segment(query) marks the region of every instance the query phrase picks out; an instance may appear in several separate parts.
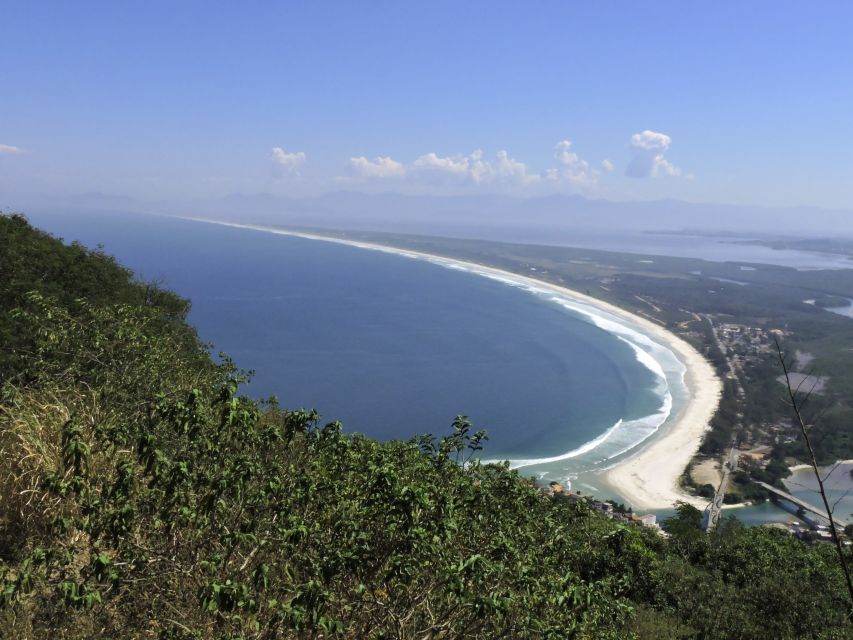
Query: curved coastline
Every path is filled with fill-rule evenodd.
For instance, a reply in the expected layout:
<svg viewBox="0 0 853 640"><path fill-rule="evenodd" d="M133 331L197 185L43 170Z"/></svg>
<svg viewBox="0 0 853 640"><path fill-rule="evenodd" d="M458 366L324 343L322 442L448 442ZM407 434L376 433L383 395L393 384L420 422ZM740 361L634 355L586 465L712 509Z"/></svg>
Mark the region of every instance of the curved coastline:
<svg viewBox="0 0 853 640"><path fill-rule="evenodd" d="M600 326L593 314L572 306L572 302L603 312L640 330L649 340L669 350L684 367L683 380L688 396L674 415L667 415L659 426L637 443L627 448L632 454L605 469L594 473L628 504L637 509L667 509L677 500L687 501L701 507L707 502L687 494L680 489L678 480L698 447L719 402L722 384L708 361L683 339L650 321L614 305L573 290L530 277L462 260L379 244L259 225L238 223L194 217L183 217L188 220L335 243L429 261L447 267L461 269L540 293L560 296L555 302L589 316L591 320ZM524 466L537 461L515 461L514 467ZM641 361L643 351L635 347ZM610 433L619 423L595 440ZM563 458L573 452L555 458ZM617 337L626 340L617 332Z"/></svg>

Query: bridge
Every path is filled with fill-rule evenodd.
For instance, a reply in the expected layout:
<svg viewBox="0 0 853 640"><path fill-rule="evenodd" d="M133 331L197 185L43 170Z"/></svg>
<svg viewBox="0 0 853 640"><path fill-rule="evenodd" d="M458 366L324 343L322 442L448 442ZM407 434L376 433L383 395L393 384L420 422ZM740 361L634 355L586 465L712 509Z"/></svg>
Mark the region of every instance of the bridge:
<svg viewBox="0 0 853 640"><path fill-rule="evenodd" d="M770 492L788 501L802 509L820 517L824 520L828 521L828 517L825 510L814 506L804 501L789 493L763 482L757 481L755 483ZM835 518L837 524L844 526L845 522L837 518Z"/></svg>
<svg viewBox="0 0 853 640"><path fill-rule="evenodd" d="M706 531L710 531L717 526L721 514L730 473L737 468L737 464L739 453L733 443L726 460L722 466L722 474L721 481L712 500L706 508L703 515L703 527Z"/></svg>

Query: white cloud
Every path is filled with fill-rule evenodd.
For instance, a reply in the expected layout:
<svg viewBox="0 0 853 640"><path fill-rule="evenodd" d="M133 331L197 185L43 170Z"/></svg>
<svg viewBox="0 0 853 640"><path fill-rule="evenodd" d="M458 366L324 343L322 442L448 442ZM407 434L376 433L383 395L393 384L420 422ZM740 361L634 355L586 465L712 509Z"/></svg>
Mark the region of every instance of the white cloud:
<svg viewBox="0 0 853 640"><path fill-rule="evenodd" d="M569 166L578 164L579 160L578 155L571 150L572 142L568 140L562 140L555 145L554 152L554 156L560 164Z"/></svg>
<svg viewBox="0 0 853 640"><path fill-rule="evenodd" d="M649 151L664 151L668 149L671 144L671 138L667 135L662 133L649 130L645 130L631 136L631 145L638 149Z"/></svg>
<svg viewBox="0 0 853 640"><path fill-rule="evenodd" d="M0 154L19 154L23 153L23 149L12 145L0 144Z"/></svg>
<svg viewBox="0 0 853 640"><path fill-rule="evenodd" d="M501 181L507 181L522 184L531 184L540 180L540 176L536 174L532 174L528 173L528 168L526 164L511 158L505 150L500 150L496 155L496 160L491 165L495 176Z"/></svg>
<svg viewBox="0 0 853 640"><path fill-rule="evenodd" d="M306 155L304 151L294 152L287 152L279 146L272 149L272 157L279 174L284 173L298 173L299 168L303 165L306 159Z"/></svg>
<svg viewBox="0 0 853 640"><path fill-rule="evenodd" d="M578 156L572 149L572 142L568 140L562 140L555 145L554 152L554 157L560 165L558 168L547 169L546 178L552 181L564 181L576 186L590 186L596 183L599 177L599 172L592 169L589 163Z"/></svg>
<svg viewBox="0 0 853 640"><path fill-rule="evenodd" d="M654 177L680 177L683 171L666 159L663 154L669 149L672 139L666 134L649 130L645 130L639 133L633 134L631 138L631 145L633 152L633 156L626 169L626 175L637 178Z"/></svg>
<svg viewBox="0 0 853 640"><path fill-rule="evenodd" d="M349 164L352 171L359 179L377 179L392 178L405 179L406 183L442 186L497 186L521 188L547 183L553 188L583 189L593 187L597 184L601 171L593 167L574 152L571 141L563 140L554 147L554 157L558 163L558 167L548 169L541 173L532 171L527 164L511 156L507 150L499 150L492 158L487 158L482 150L476 150L468 154L459 154L444 156L431 152L419 156L412 163L403 163L388 157L377 157L371 160L363 156L350 158ZM605 160L601 167L606 171L613 171L613 164ZM347 181L352 179L342 177L337 180Z"/></svg>
<svg viewBox="0 0 853 640"><path fill-rule="evenodd" d="M482 150L476 150L468 155L459 155L443 157L433 152L420 156L412 164L412 179L424 179L432 182L443 179L458 183L491 184L498 183L527 185L542 179L539 175L529 173L527 165L511 157L506 150L499 150L493 160L485 160Z"/></svg>
<svg viewBox="0 0 853 640"><path fill-rule="evenodd" d="M470 170L470 158L458 156L452 157L441 157L433 152L418 157L413 163L413 167L419 170L444 172L453 175L460 176L466 176Z"/></svg>
<svg viewBox="0 0 853 640"><path fill-rule="evenodd" d="M404 176L406 172L405 166L389 157L377 157L372 161L362 155L361 157L352 157L350 160L350 167L358 174L363 177L370 178L398 178Z"/></svg>
<svg viewBox="0 0 853 640"><path fill-rule="evenodd" d="M675 166L664 158L662 155L655 155L651 173L652 177L666 176L677 177L681 175L681 169Z"/></svg>
<svg viewBox="0 0 853 640"><path fill-rule="evenodd" d="M478 149L473 152L469 155L470 171L470 176L473 181L478 184L489 179L493 172L492 165L488 162L483 160L483 151Z"/></svg>
<svg viewBox="0 0 853 640"><path fill-rule="evenodd" d="M614 164L613 164L610 160L606 159L602 161L601 166L602 170L606 171L607 172L612 172L615 168Z"/></svg>

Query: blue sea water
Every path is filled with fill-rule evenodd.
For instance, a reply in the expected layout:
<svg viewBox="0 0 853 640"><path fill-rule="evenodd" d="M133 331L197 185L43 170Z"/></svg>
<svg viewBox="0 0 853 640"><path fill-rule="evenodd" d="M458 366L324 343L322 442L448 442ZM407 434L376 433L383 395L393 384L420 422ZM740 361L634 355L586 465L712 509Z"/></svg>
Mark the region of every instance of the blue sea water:
<svg viewBox="0 0 853 640"><path fill-rule="evenodd" d="M145 279L155 279L193 301L190 319L204 339L256 374L244 391L256 397L276 396L285 407L316 407L326 420L341 419L345 429L384 439L448 433L453 416L464 413L489 434L485 458L522 460L537 475L562 479L606 465L653 432L669 414L669 386L657 362L647 354L655 349L629 332L618 336L547 292L531 291L470 272L389 254L330 243L192 221L136 215L39 215L30 217L35 224L67 239L94 246L99 244ZM678 377L677 362L665 366L667 377Z"/></svg>

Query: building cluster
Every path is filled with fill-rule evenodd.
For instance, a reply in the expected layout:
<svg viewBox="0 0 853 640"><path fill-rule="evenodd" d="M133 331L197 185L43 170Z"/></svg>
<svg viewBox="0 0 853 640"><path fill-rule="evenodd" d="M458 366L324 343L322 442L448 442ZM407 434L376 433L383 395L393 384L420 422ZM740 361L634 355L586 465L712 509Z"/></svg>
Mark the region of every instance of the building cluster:
<svg viewBox="0 0 853 640"><path fill-rule="evenodd" d="M770 437L772 443L777 444L783 443L788 444L797 440L799 433L799 428L794 425L791 421L779 421L765 425L764 429Z"/></svg>
<svg viewBox="0 0 853 640"><path fill-rule="evenodd" d="M770 460L769 449L761 451L744 451L739 454L738 459L738 467L746 471L752 471L758 469L762 469L766 468Z"/></svg>
<svg viewBox="0 0 853 640"><path fill-rule="evenodd" d="M585 496L578 492L573 492L556 482L552 482L547 485L538 485L538 489L546 495L571 502L585 502L591 510L599 512L609 518L638 526L653 528L663 535L665 534L657 522L657 517L653 514L646 514L642 515L634 513L631 509L620 508L612 502L597 500L590 496Z"/></svg>
<svg viewBox="0 0 853 640"><path fill-rule="evenodd" d="M615 519L641 526L653 528L660 530L657 520L656 515L652 514L641 515L629 510L625 511L617 510L613 504L609 502L592 501L591 506L593 510L601 512L611 519Z"/></svg>
<svg viewBox="0 0 853 640"><path fill-rule="evenodd" d="M730 323L723 323L718 326L718 335L721 343L734 366L740 369L746 364L775 351L775 340L785 336L786 332L780 329L768 329L740 324Z"/></svg>
<svg viewBox="0 0 853 640"><path fill-rule="evenodd" d="M799 426L788 420L777 420L770 422L763 422L752 426L751 432L742 434L738 442L738 447L742 449L752 449L751 453L766 453L766 456L758 455L751 455L744 458L741 451L740 466L746 470L753 470L758 467L765 468L770 461L769 456L771 450L774 445L791 443L801 438Z"/></svg>
<svg viewBox="0 0 853 640"><path fill-rule="evenodd" d="M827 525L802 523L795 520L788 520L784 526L788 532L799 539L809 542L834 543L831 531ZM843 539L843 533L839 530L839 538ZM849 541L844 540L845 546L851 545Z"/></svg>

